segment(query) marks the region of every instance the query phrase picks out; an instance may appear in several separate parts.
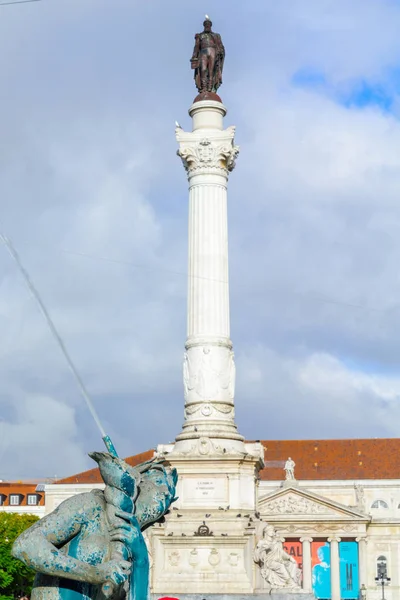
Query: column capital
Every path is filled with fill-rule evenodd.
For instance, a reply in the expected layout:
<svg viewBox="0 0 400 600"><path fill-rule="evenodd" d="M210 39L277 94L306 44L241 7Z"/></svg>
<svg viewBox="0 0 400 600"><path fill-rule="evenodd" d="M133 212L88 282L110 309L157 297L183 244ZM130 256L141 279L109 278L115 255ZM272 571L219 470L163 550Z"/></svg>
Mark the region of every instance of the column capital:
<svg viewBox="0 0 400 600"><path fill-rule="evenodd" d="M342 539L338 536L333 536L329 537L327 541L330 543L334 543L335 542L339 543L341 540Z"/></svg>
<svg viewBox="0 0 400 600"><path fill-rule="evenodd" d="M369 540L368 540L367 536L360 536L356 538L355 537L355 541L359 543L361 542L368 543Z"/></svg>
<svg viewBox="0 0 400 600"><path fill-rule="evenodd" d="M310 537L304 536L306 537L302 537L298 540L303 543L305 542L309 542L310 543L314 540L312 539L314 538Z"/></svg>
<svg viewBox="0 0 400 600"><path fill-rule="evenodd" d="M234 144L235 127L232 126L222 131L214 130L197 130L193 132L186 132L180 127L176 127L176 138L179 144L179 148L177 154L181 158L189 179L196 175L221 175L227 178L229 173L234 169L236 159L239 153L239 146Z"/></svg>

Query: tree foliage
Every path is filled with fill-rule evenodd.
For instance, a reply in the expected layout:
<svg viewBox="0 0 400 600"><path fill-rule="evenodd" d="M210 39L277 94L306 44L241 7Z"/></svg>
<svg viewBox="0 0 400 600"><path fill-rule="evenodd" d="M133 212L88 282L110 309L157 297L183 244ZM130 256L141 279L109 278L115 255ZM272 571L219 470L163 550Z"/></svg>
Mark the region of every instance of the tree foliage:
<svg viewBox="0 0 400 600"><path fill-rule="evenodd" d="M20 534L38 520L38 517L33 515L23 515L15 513L10 513L0 512L0 600L12 600L30 594L31 589L35 573L21 562L12 557L11 552L13 543Z"/></svg>

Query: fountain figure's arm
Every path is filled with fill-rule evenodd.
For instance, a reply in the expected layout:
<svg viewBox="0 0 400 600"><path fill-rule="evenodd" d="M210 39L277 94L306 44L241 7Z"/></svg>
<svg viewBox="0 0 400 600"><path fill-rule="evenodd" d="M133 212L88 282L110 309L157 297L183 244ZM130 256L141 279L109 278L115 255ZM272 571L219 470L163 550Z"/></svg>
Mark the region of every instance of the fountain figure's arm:
<svg viewBox="0 0 400 600"><path fill-rule="evenodd" d="M132 560L132 572L130 577L129 600L148 600L149 566L148 550L142 533L137 518L133 515L119 510L116 514L127 522L122 521L120 525L110 532L110 538L112 542L121 542L128 547Z"/></svg>
<svg viewBox="0 0 400 600"><path fill-rule="evenodd" d="M13 556L21 561L27 566L41 573L96 584L112 581L118 585L127 580L131 569L131 564L127 561L122 560L105 562L97 565L92 565L73 558L60 550L67 543L80 533L83 525L94 518L93 512L99 509L98 503L94 494L88 493L67 499L54 511L36 523L17 538L12 549Z"/></svg>

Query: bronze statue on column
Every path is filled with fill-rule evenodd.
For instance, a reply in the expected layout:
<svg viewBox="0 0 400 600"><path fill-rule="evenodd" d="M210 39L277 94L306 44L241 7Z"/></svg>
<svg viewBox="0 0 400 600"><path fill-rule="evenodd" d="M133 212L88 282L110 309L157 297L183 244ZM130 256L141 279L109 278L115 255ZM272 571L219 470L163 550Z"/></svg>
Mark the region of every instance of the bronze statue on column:
<svg viewBox="0 0 400 600"><path fill-rule="evenodd" d="M199 93L194 101L207 100L211 100L222 101L216 93L222 82L222 74L225 56L225 49L219 34L212 31L212 23L207 14L203 24L204 28L203 32L195 34L195 45L191 61L191 65L194 70L194 75L195 83Z"/></svg>

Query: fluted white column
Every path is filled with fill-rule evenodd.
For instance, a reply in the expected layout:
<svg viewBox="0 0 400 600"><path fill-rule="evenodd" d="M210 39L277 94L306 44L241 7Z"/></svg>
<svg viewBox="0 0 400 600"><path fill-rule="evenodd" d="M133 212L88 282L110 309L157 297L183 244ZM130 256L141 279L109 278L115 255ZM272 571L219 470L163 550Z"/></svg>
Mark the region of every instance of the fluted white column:
<svg viewBox="0 0 400 600"><path fill-rule="evenodd" d="M303 583L303 587L304 591L311 593L312 589L312 559L311 546L312 538L304 537L299 540L302 542L302 565Z"/></svg>
<svg viewBox="0 0 400 600"><path fill-rule="evenodd" d="M339 543L342 539L338 537L333 537L328 539L330 543L331 574L331 600L340 600L340 573L339 550Z"/></svg>
<svg viewBox="0 0 400 600"><path fill-rule="evenodd" d="M223 130L223 118L227 111L221 103L213 101L201 101L193 104L189 111L193 121L193 130L187 133L177 126L176 135L179 146L178 154L182 160L189 180L189 241L187 331L183 369L185 400L185 418L182 431L177 437L177 442L198 438L217 438L242 442L243 438L238 434L234 419L235 366L230 333L227 208L227 185L229 172L233 170L239 149L234 144L234 126Z"/></svg>
<svg viewBox="0 0 400 600"><path fill-rule="evenodd" d="M367 566L367 541L366 537L360 537L355 539L358 543L359 557L359 578L360 588L363 583L366 587L368 585Z"/></svg>

